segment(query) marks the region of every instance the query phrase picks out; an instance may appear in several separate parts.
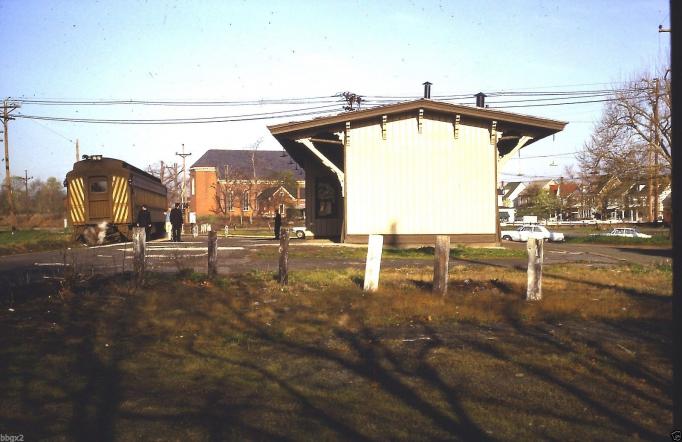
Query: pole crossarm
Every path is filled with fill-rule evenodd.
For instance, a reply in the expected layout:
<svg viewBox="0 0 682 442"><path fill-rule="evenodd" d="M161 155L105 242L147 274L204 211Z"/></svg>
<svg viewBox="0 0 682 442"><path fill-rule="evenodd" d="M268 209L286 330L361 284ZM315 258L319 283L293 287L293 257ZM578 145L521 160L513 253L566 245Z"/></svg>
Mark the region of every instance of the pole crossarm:
<svg viewBox="0 0 682 442"><path fill-rule="evenodd" d="M181 157L183 162L183 179L181 189L181 201L183 205L183 212L184 210L184 206L186 199L186 157L191 156L191 153L185 153L185 147L183 142L182 147L182 152L180 153L176 152L175 154Z"/></svg>

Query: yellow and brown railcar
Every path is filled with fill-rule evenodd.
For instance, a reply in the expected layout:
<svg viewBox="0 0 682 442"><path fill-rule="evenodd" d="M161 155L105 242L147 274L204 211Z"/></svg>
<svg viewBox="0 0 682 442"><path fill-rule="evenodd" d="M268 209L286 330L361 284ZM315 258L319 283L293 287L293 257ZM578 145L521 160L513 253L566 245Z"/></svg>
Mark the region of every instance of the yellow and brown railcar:
<svg viewBox="0 0 682 442"><path fill-rule="evenodd" d="M131 229L135 224L138 213L142 205L146 205L151 214L153 233L162 233L165 229L165 217L164 213L167 209L167 189L158 178L121 160L110 158L105 158L100 155L90 155L75 163L73 168L66 176L68 219L76 237L83 237L88 230L98 230L108 236L119 234L125 238L130 238Z"/></svg>

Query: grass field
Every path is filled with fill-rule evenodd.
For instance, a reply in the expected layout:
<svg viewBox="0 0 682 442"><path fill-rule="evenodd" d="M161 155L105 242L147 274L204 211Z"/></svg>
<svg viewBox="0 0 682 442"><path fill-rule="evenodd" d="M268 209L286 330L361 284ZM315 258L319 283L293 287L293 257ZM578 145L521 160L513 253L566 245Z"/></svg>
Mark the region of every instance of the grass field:
<svg viewBox="0 0 682 442"><path fill-rule="evenodd" d="M365 260L367 256L367 247L326 247L306 246L302 247L290 248L288 253L290 257L306 258L345 259L354 259ZM515 258L527 256L525 250L511 249L501 247L491 248L480 248L460 246L454 246L450 251L450 257L455 258L471 259L486 258ZM434 247L421 247L417 248L406 249L384 248L382 252L382 257L393 259L413 259L434 260ZM255 252L259 258L274 258L280 255L276 248L262 248Z"/></svg>
<svg viewBox="0 0 682 442"><path fill-rule="evenodd" d="M37 438L92 440L427 440L440 439L493 440L589 440L657 439L666 437L671 419L671 267L562 265L545 267L543 300L534 304L523 301L526 272L493 266L455 266L451 269L450 294L444 298L430 294L431 269L427 266L382 271L380 291L370 294L361 291L362 273L351 270L291 272L289 287L278 287L271 273L256 272L207 281L203 275L185 272L175 275L150 275L143 287L137 288L126 275L81 281L69 278L57 286L44 285L15 290L11 307L5 296L0 317L0 424L4 433L23 433L28 441Z"/></svg>
<svg viewBox="0 0 682 442"><path fill-rule="evenodd" d="M13 234L9 231L0 231L0 256L13 254L57 249L74 245L71 240L70 234L66 233L62 230L18 230Z"/></svg>

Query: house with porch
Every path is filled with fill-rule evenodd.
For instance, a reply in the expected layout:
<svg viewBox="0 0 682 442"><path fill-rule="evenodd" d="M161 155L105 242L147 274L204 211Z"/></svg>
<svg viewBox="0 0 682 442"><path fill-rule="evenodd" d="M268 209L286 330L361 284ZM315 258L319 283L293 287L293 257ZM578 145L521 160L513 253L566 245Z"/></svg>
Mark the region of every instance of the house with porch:
<svg viewBox="0 0 682 442"><path fill-rule="evenodd" d="M498 192L498 204L500 216L500 221L514 222L516 219L516 211L518 207L518 197L525 189L527 185L522 182L508 182L506 183L502 182L500 188L500 192Z"/></svg>
<svg viewBox="0 0 682 442"><path fill-rule="evenodd" d="M424 99L341 113L337 115L268 126L270 132L295 162L305 170L306 227L319 237L330 237L345 242L366 242L370 234L383 234L387 244L433 244L436 235L449 235L453 243L495 243L499 241L498 172L502 164L524 147L563 130L565 122L485 108L483 94L477 98L477 106L456 105L430 99L430 84L426 85Z"/></svg>
<svg viewBox="0 0 682 442"><path fill-rule="evenodd" d="M566 195L564 209L571 215L571 219L593 219L630 222L646 222L649 218L649 197L651 196L655 214L654 218L661 220L665 218L665 200L669 197L671 190L669 177L661 177L656 188L652 188L650 193L650 182L646 179L637 179L605 175L596 175L585 178L581 184L576 183L574 191L567 187L565 193L562 188L561 195Z"/></svg>

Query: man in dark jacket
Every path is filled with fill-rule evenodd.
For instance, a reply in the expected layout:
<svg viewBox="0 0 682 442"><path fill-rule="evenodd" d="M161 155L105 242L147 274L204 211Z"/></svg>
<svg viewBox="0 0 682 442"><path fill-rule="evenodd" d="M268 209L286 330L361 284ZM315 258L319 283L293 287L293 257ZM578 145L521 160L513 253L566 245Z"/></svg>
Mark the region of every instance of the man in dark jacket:
<svg viewBox="0 0 682 442"><path fill-rule="evenodd" d="M145 227L146 237L150 239L152 225L151 216L149 211L146 206L147 205L142 205L137 217L137 227Z"/></svg>
<svg viewBox="0 0 682 442"><path fill-rule="evenodd" d="M280 235L281 224L282 220L281 215L278 210L276 210L276 214L274 220L274 229L275 239L279 239Z"/></svg>
<svg viewBox="0 0 682 442"><path fill-rule="evenodd" d="M183 222L183 218L182 211L180 208L180 203L176 203L174 208L170 211L170 222L172 226L172 240L177 242L181 242L181 233Z"/></svg>

